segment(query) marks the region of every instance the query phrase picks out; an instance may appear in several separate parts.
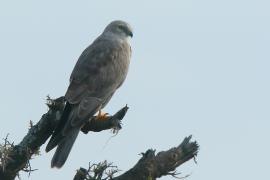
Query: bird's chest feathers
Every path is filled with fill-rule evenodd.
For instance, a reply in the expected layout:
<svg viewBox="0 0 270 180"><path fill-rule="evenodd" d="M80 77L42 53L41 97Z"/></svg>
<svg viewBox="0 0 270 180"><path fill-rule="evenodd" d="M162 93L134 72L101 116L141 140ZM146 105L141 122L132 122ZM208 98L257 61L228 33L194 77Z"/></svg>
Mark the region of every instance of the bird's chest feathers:
<svg viewBox="0 0 270 180"><path fill-rule="evenodd" d="M130 61L130 46L126 41L122 41L117 47L114 51L112 61L114 68L115 73L117 74L118 72L123 74L124 76L127 72Z"/></svg>

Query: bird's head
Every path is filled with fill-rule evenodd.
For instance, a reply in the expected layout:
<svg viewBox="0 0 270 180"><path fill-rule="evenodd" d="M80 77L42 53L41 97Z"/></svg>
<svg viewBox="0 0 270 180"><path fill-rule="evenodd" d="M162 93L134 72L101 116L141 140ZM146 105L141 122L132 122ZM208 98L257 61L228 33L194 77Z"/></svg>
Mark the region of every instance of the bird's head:
<svg viewBox="0 0 270 180"><path fill-rule="evenodd" d="M115 35L119 35L118 36L127 38L129 37L133 37L133 34L131 26L127 23L123 21L119 20L117 20L112 22L108 25L107 26L104 31L104 33L111 33Z"/></svg>

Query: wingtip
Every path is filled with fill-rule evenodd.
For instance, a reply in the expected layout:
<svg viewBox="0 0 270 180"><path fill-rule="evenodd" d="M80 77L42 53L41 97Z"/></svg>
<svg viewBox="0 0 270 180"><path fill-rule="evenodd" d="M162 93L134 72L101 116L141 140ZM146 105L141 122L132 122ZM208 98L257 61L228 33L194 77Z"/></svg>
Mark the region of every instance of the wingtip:
<svg viewBox="0 0 270 180"><path fill-rule="evenodd" d="M56 147L63 136L54 136L56 137L51 137L51 138L48 143L45 149L46 152L48 152L55 148Z"/></svg>
<svg viewBox="0 0 270 180"><path fill-rule="evenodd" d="M50 142L49 142L46 147L45 150L46 154L47 153L53 149L54 148Z"/></svg>

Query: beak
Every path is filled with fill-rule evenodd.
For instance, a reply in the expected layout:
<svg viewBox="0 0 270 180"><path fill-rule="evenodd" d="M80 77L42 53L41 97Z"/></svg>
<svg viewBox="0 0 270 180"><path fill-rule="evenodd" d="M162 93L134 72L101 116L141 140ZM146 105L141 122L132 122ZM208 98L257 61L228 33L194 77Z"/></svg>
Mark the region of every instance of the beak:
<svg viewBox="0 0 270 180"><path fill-rule="evenodd" d="M133 34L130 30L128 34L132 39L133 35Z"/></svg>

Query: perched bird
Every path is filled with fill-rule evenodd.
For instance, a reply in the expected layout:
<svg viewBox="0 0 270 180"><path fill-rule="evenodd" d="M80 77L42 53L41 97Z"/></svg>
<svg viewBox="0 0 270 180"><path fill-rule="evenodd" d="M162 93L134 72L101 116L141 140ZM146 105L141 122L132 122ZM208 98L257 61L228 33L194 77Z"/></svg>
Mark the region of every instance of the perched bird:
<svg viewBox="0 0 270 180"><path fill-rule="evenodd" d="M46 147L46 153L57 146L57 148L51 162L51 167L61 168L65 162L81 128L92 116L99 111L97 118L100 119L104 118L101 112L101 110L109 101L117 89L121 86L125 79L127 74L131 56L131 48L128 40L133 36L132 30L129 24L123 21L118 20L110 23L99 37L89 46L83 51L76 64L70 77L70 84L65 95L66 103L63 113L57 126L54 131L50 140Z"/></svg>

